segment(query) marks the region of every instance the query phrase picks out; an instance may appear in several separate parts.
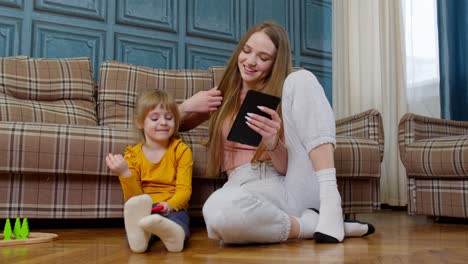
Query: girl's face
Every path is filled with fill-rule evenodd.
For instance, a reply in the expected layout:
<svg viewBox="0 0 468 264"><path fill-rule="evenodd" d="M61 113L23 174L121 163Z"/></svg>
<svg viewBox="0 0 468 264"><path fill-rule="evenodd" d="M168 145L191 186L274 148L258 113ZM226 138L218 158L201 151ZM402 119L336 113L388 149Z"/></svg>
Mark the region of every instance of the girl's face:
<svg viewBox="0 0 468 264"><path fill-rule="evenodd" d="M243 81L243 88L249 88L253 89L258 88L258 85L263 83L264 80L271 70L275 59L276 52L276 48L271 40L263 31L259 31L250 36L238 57L238 65Z"/></svg>
<svg viewBox="0 0 468 264"><path fill-rule="evenodd" d="M175 131L175 123L174 116L171 111L165 109L158 105L153 109L149 111L143 123L143 127L145 138L147 143L151 142L160 143L167 143Z"/></svg>

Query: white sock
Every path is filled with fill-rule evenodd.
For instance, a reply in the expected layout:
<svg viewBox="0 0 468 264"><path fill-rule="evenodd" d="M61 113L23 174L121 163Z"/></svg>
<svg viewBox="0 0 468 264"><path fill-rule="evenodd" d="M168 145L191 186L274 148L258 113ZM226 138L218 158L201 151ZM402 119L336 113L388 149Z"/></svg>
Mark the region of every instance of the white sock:
<svg viewBox="0 0 468 264"><path fill-rule="evenodd" d="M344 226L345 237L361 237L369 235L375 232L375 227L371 224L366 223L357 221L345 221Z"/></svg>
<svg viewBox="0 0 468 264"><path fill-rule="evenodd" d="M338 243L343 241L344 237L344 224L341 203L341 197L338 190L336 179L336 172L335 168L331 168L318 171L317 175L320 186L320 213L317 227L314 236L314 240L319 243Z"/></svg>
<svg viewBox="0 0 468 264"><path fill-rule="evenodd" d="M124 216L125 228L129 245L132 251L136 253L141 253L146 251L148 244L150 234L141 228L137 223L144 217L150 215L151 211L152 204L152 200L150 196L146 194L142 194L144 195L135 196L131 198L125 203L124 208Z"/></svg>
<svg viewBox="0 0 468 264"><path fill-rule="evenodd" d="M183 250L185 236L185 232L182 227L178 224L162 216L157 214L153 214L145 217L139 221L139 226L148 232L152 233L159 237L169 252L179 252Z"/></svg>
<svg viewBox="0 0 468 264"><path fill-rule="evenodd" d="M299 217L295 217L299 224L300 231L299 232L298 238L307 239L312 238L315 232L318 223L319 215L314 209L306 209L303 213L299 219ZM361 237L369 235L375 232L375 229L372 224L356 221L344 221L344 237Z"/></svg>
<svg viewBox="0 0 468 264"><path fill-rule="evenodd" d="M299 224L299 233L298 238L303 239L308 239L312 238L315 232L318 221L319 215L314 211L310 209L306 209L302 214L300 218L296 217L295 217Z"/></svg>

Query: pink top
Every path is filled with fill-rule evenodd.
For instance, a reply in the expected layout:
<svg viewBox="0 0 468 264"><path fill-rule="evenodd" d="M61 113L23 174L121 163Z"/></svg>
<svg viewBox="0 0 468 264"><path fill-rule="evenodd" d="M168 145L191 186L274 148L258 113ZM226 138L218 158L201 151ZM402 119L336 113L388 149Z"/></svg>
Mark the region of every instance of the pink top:
<svg viewBox="0 0 468 264"><path fill-rule="evenodd" d="M255 154L257 147L254 147L247 145L230 141L227 140L227 137L231 127L230 128L229 122L224 122L222 131L222 135L224 140L223 144L224 146L224 161L222 170L227 171L244 164L250 163ZM246 89L242 89L240 94L240 98L241 104L245 98L247 91ZM261 157L261 160L270 160L269 152L264 152Z"/></svg>

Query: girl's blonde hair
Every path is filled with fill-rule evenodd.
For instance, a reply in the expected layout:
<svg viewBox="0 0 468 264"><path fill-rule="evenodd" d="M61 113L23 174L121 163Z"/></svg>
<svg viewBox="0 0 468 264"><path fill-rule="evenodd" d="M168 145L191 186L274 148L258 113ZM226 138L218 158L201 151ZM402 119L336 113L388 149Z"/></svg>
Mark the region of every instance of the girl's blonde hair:
<svg viewBox="0 0 468 264"><path fill-rule="evenodd" d="M138 138L141 143L146 141L143 128L137 128L139 127L143 127L144 121L149 112L158 106L166 110L170 111L173 115L174 120L175 124L175 131L171 138L171 139L179 137L178 132L180 121L180 115L177 104L171 95L166 92L161 90L156 89L154 90L145 90L140 93L137 99L136 104L134 111L134 118L137 131Z"/></svg>
<svg viewBox="0 0 468 264"><path fill-rule="evenodd" d="M210 139L208 143L208 153L207 176L216 176L221 173L224 155L223 154L224 149L222 132L223 124L227 121L232 122L240 107L239 97L242 86L242 78L238 66L238 57L250 37L257 32L264 32L270 39L276 47L276 52L270 73L265 78L263 84L262 91L269 94L281 97L283 85L285 79L292 69L291 52L288 35L286 31L274 22L270 21L266 21L256 25L247 31L242 38L231 56L222 79L217 87L223 94L223 102L218 111L213 114L211 118L209 133ZM259 160L261 156L265 151L265 146L261 143L252 160ZM281 107L279 107L278 112L281 119ZM283 137L283 127L280 131L280 136Z"/></svg>

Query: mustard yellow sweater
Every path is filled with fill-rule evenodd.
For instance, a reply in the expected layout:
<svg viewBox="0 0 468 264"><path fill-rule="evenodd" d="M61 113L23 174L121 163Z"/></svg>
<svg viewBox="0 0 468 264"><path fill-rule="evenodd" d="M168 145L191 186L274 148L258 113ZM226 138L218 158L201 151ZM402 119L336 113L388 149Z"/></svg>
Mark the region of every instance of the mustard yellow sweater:
<svg viewBox="0 0 468 264"><path fill-rule="evenodd" d="M153 163L147 160L142 149L142 144L127 147L124 158L127 162L132 173L131 177L126 178L118 176L123 190L125 201L136 195L147 194L151 196L153 203L166 202L170 205L177 211L181 209L187 210L189 206L189 202L192 190L192 165L193 167L192 153L189 147L180 139L174 139L169 144L167 151L158 163Z"/></svg>

